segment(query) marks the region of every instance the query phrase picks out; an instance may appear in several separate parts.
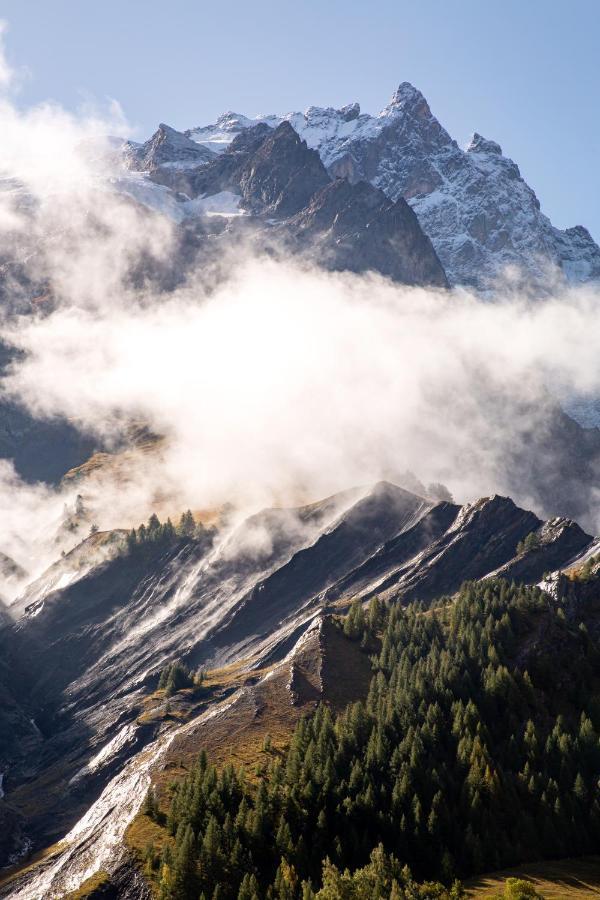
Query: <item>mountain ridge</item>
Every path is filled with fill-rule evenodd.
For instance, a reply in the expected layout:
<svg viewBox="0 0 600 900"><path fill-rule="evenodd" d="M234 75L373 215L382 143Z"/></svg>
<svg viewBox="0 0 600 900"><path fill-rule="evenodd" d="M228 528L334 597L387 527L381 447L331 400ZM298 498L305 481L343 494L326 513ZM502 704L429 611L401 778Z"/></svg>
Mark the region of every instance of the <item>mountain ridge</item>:
<svg viewBox="0 0 600 900"><path fill-rule="evenodd" d="M23 478L58 483L70 500L36 540L39 559L22 562L16 540L0 556L0 575L16 600L0 604L0 868L0 896L20 900L101 897L111 900L276 900L354 897L457 900L463 889L451 879L531 858L594 850L600 817L597 777L600 759L600 538L595 537L600 430L578 427L543 390L504 377L486 391L485 369L474 360L466 387L479 402L447 411L455 402L452 380L432 410L423 401L413 432L433 435L441 462L433 461L428 489L404 468L402 427L389 434L385 468L370 462L359 468L387 475L306 504L310 484L294 486L295 505L245 509L223 501L216 477L217 509L181 512L180 504L208 497L182 465L177 489L161 476L170 430L158 435L142 421L123 421L106 447L62 419L41 422L8 398L0 403L0 457L12 458ZM111 144L124 170L109 186L118 211L130 210L142 236L157 216L174 239L164 262L143 257L122 277L159 306L191 276L213 278L211 263L227 266L240 248L337 272L375 273L396 283L425 286L440 304L457 299L447 288L464 283L486 299L508 267L534 292L560 268L562 283L600 279L600 251L582 226L559 232L541 212L539 201L499 144L476 133L465 151L446 132L419 91L404 81L378 117L362 113L358 104L252 119L232 113L183 134L162 123L148 142ZM40 253L31 275L23 268L14 315L53 315L52 279ZM102 509L110 490L128 490L130 472L146 472L152 488L135 503L151 518L134 529L121 504ZM490 494L462 503L472 472ZM229 318L215 385L228 365L228 335L240 322ZM198 439L188 451L192 465L211 469ZM40 236L33 227L18 249L23 261ZM472 440L468 422L481 415L484 441ZM267 386L287 364L285 352L269 370ZM457 449L442 443L451 428L464 437ZM342 467L318 483L347 484ZM421 879L437 877L445 883L416 885L405 864ZM180 392L194 404L194 379ZM281 418L297 413L292 396ZM237 415L237 389L226 413ZM458 503L439 479L461 494ZM12 353L0 343L0 363ZM373 275L360 286L382 285ZM0 283L10 296L12 277Z"/></svg>
<svg viewBox="0 0 600 900"><path fill-rule="evenodd" d="M147 175L151 181L171 191L187 214L188 228L199 222L211 203L225 226L212 231L212 239L225 244L235 238L238 231L254 234L259 245L280 245L289 253L299 254L327 269L358 272L375 271L401 283L447 287L447 279L430 241L423 233L417 218L401 197L392 203L382 191L365 182L353 184L328 174L317 152L310 148L288 121L282 121L273 129L260 122L238 134L222 152L200 165L179 163L180 152L176 149L174 161L148 168ZM145 159L152 154L152 146L161 139L158 132L140 151Z"/></svg>
<svg viewBox="0 0 600 900"><path fill-rule="evenodd" d="M452 284L465 284L483 290L491 289L506 267L516 267L540 284L551 277L551 269L556 266L568 281L576 282L600 279L600 250L585 227L578 225L563 231L554 227L542 212L535 193L522 178L517 164L503 155L499 144L476 133L463 151L433 115L422 93L404 81L378 116L362 113L357 102L338 109L309 106L305 113L260 116L253 120L235 113L226 113L212 125L195 127L185 132L187 137L216 152L221 152L235 136L258 122L273 128L287 120L312 148L318 150L329 173L355 181L368 180L394 200L403 195L414 210L425 233L429 236Z"/></svg>
<svg viewBox="0 0 600 900"><path fill-rule="evenodd" d="M483 579L503 566L518 566L520 580L535 584L548 568L576 567L592 553L598 543L567 519L545 523L506 498L492 496L464 506L426 499L385 481L294 510L266 509L220 535L201 532L198 538L153 539L86 567L78 563L77 576L57 581L58 572L8 609L15 621L0 628L0 642L7 664L6 687L17 706L9 715L20 725L30 718L36 727L24 733L29 751L25 758L9 743L0 762L4 772L7 808L15 816L11 834L41 846L72 829L112 778L134 778L140 803L145 781L133 761L149 758L172 735L161 718L148 713L144 701L163 667L177 656L193 667L217 668L249 678L286 658L323 615L342 612L352 601L378 596L396 605L420 596L426 601L455 592L466 578ZM44 802L31 805L38 777L44 779ZM88 543L93 550L101 533L85 539L77 556L79 561ZM201 705L184 706L190 715L205 714ZM299 673L292 681L293 692L304 691ZM66 577L73 560L66 556L61 563ZM227 707L228 680L224 681L222 703ZM12 845L2 852L17 853ZM519 547L532 534L526 548Z"/></svg>

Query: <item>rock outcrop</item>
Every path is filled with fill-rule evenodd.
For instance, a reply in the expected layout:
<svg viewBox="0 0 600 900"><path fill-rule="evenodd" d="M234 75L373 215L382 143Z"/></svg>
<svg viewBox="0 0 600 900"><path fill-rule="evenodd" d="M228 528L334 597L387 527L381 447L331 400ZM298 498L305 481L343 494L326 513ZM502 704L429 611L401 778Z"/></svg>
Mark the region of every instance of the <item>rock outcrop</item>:
<svg viewBox="0 0 600 900"><path fill-rule="evenodd" d="M163 167L183 170L210 162L216 154L167 125L161 123L152 137L145 144L138 145L130 142L126 144L123 151L130 167L135 170L153 172Z"/></svg>

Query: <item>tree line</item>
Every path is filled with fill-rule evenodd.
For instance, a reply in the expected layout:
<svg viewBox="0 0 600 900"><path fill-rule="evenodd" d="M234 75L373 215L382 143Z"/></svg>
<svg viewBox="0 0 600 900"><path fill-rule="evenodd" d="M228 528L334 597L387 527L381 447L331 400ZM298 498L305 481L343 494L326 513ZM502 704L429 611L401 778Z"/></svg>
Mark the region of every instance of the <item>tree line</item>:
<svg viewBox="0 0 600 900"><path fill-rule="evenodd" d="M257 780L230 766L218 771L202 752L195 770L171 789L151 814L171 835L161 855L149 846L146 871L156 882L161 900L334 900L338 898L456 898L464 895L457 879L514 865L526 860L598 852L600 843L600 706L597 702L600 654L588 630L538 588L491 580L465 584L455 602L443 601L429 612L420 604L386 606L374 600L367 611L355 603L341 626L349 639L372 649L373 676L367 698L335 716L325 703L298 724L283 758L266 750L269 761ZM521 664L522 652L543 620L547 651L528 655L527 669Z"/></svg>
<svg viewBox="0 0 600 900"><path fill-rule="evenodd" d="M148 548L153 545L168 546L177 540L183 538L200 541L212 539L213 531L205 527L201 522L196 523L192 511L188 510L181 515L178 525L173 524L170 518L162 523L155 512L151 515L147 523L141 523L138 528L132 528L127 535L127 549L129 553L133 553L140 549Z"/></svg>

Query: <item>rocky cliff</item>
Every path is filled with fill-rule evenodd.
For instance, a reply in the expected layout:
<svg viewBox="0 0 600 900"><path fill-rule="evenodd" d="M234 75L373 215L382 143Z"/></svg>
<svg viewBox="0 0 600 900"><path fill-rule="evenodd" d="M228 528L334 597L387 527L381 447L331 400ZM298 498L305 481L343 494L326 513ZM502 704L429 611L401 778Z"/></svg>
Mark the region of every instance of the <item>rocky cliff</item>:
<svg viewBox="0 0 600 900"><path fill-rule="evenodd" d="M272 128L287 120L310 147L318 151L329 172L353 182L368 181L383 191L392 201L404 197L412 207L424 231L431 240L451 283L470 285L487 291L507 267L516 267L529 281L544 282L556 267L568 281L577 282L600 278L600 249L584 227L578 226L561 231L544 215L533 189L523 179L516 163L504 155L499 144L476 133L466 148L460 148L432 113L423 94L406 81L400 85L385 108L376 116L361 112L357 102L339 109L310 107L305 112L254 119L228 112L212 125L192 128L186 136L215 152L221 152L236 135L260 122Z"/></svg>

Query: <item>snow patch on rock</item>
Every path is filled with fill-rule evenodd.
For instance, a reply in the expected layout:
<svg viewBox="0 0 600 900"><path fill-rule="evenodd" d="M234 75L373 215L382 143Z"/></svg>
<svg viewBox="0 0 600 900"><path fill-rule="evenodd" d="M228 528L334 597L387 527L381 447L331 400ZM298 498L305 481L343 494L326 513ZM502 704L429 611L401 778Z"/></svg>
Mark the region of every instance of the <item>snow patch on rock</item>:
<svg viewBox="0 0 600 900"><path fill-rule="evenodd" d="M127 827L142 805L150 782L150 771L174 738L196 727L200 721L220 715L232 704L228 701L153 742L142 752L130 760L110 782L99 797L61 842L65 849L45 868L35 872L11 894L12 900L55 900L76 889L86 880L101 869L112 871L119 862L123 853L122 840ZM113 742L112 754L117 739L125 740L121 732Z"/></svg>
<svg viewBox="0 0 600 900"><path fill-rule="evenodd" d="M135 724L131 723L122 727L115 737L106 744L69 782L72 785L87 775L95 773L107 765L118 755L121 750L129 744L135 743L137 730Z"/></svg>

